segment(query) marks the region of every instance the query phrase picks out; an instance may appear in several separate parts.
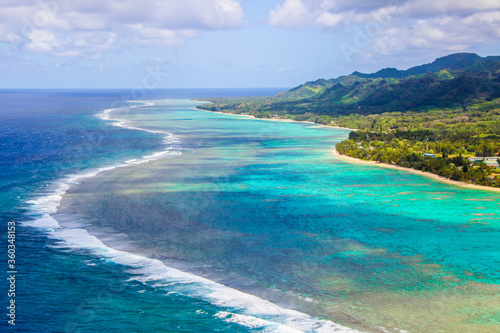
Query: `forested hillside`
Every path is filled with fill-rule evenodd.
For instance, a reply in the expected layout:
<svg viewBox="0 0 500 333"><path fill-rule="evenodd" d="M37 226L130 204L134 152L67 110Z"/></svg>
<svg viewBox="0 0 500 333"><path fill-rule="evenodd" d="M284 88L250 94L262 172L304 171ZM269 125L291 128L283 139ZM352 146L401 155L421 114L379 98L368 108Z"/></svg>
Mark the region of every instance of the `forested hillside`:
<svg viewBox="0 0 500 333"><path fill-rule="evenodd" d="M431 63L404 70L387 68L372 74L354 73L350 75L328 80L321 79L303 84L286 92L270 97L248 98L220 98L208 99L213 103L200 105L202 109L214 111L251 115L263 118L283 118L358 129L350 134L349 139L336 146L340 153L357 158L378 161L417 169L434 173L456 180L485 185L500 187L500 170L483 163L469 162L467 158L473 156L497 157L500 153L500 57L481 57L475 54L459 53L440 58ZM424 153L435 157L424 157Z"/></svg>
<svg viewBox="0 0 500 333"><path fill-rule="evenodd" d="M414 67L404 71L388 68L373 74L364 74L356 72L350 75L328 80L322 79L304 84L285 92L269 98L250 98L210 99L213 104L200 105L200 108L213 111L248 114L263 118L278 117L286 117L298 120L307 120L316 121L318 116L322 118L321 123L328 123L328 117L353 114L375 114L387 112L425 111L429 109L461 107L466 110L467 105L500 97L500 57L480 57L474 54L454 54L437 60L430 64Z"/></svg>

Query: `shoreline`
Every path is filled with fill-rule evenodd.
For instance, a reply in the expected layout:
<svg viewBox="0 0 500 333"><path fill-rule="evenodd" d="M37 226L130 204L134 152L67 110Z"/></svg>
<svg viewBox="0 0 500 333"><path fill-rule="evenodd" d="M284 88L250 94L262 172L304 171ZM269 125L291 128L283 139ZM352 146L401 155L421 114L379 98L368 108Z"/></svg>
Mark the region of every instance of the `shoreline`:
<svg viewBox="0 0 500 333"><path fill-rule="evenodd" d="M332 151L334 156L346 161L356 164L367 165L371 165L384 168L404 171L438 181L446 184L468 189L489 191L497 193L500 193L500 188L488 187L489 186L471 184L453 180L431 173L409 168L373 161L367 161L355 158L340 154L334 147ZM332 128L343 129L353 131L358 130L344 127L324 125L306 121L296 121L291 119L273 118L258 118L252 115L240 114L234 114L216 111L203 110L195 107L196 110L216 113L230 115L248 117L252 119L271 121L306 123Z"/></svg>
<svg viewBox="0 0 500 333"><path fill-rule="evenodd" d="M357 164L371 165L384 168L404 171L429 178L430 179L436 180L446 184L474 190L482 190L500 193L500 188L488 187L489 186L471 184L453 180L431 173L409 168L373 161L366 161L340 154L334 147L332 151L334 156L349 162ZM296 121L291 119L259 118L251 115L226 113L222 112L205 110L195 107L196 110L216 113L223 114L247 117L254 119L288 122L307 123L332 128L343 129L353 131L357 130L345 127L324 125L305 121Z"/></svg>
<svg viewBox="0 0 500 333"><path fill-rule="evenodd" d="M375 161L367 161L340 154L335 148L331 151L333 155L338 158L351 163L362 165L370 165L390 169L404 171L431 179L439 181L447 184L469 189L476 190L492 191L493 192L500 193L500 188L497 188L480 185L470 184L462 182L449 179L435 174L414 169L400 166L383 163Z"/></svg>
<svg viewBox="0 0 500 333"><path fill-rule="evenodd" d="M358 129L353 129L344 127L336 126L325 125L307 121L298 121L290 119L280 118L258 118L252 115L242 114L236 114L228 113L217 111L213 111L201 109L197 107L194 108L198 111L202 111L215 113L227 115L239 116L244 117L248 117L252 119L269 121L288 122L301 123L305 123L314 125L319 126L323 126L328 128L343 129L352 131L356 131Z"/></svg>

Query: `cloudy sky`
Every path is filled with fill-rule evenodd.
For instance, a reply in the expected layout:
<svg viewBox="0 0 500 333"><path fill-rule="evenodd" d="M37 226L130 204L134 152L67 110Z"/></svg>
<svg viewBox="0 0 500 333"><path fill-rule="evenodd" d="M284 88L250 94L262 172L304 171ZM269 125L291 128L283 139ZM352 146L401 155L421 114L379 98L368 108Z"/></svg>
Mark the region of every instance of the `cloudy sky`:
<svg viewBox="0 0 500 333"><path fill-rule="evenodd" d="M371 72L387 67L405 68L433 61L437 57L457 52L474 52L480 55L500 55L500 0L229 0L0 0L0 88L133 88L141 85L153 88L290 87L319 78L331 78L357 71Z"/></svg>

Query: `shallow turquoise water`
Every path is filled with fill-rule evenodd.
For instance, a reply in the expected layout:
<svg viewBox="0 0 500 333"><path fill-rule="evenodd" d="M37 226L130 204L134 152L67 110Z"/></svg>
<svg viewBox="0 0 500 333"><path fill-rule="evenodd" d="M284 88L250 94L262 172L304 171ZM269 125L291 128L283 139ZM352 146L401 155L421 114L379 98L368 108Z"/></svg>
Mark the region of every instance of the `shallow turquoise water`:
<svg viewBox="0 0 500 333"><path fill-rule="evenodd" d="M197 103L183 100L170 100L153 105L115 113L115 117L128 120L131 125L151 130L172 132L177 140L172 149L180 155L104 173L70 190L71 207L96 225L107 225L127 234L144 249L169 260L182 260L187 270L224 281L224 275L235 274L236 278L225 283L245 290L244 281L252 281L253 287L248 289L269 300L276 297L270 290L278 289L311 300L311 306L297 305L298 309L358 328L345 315L361 316L363 325L386 325L422 332L431 332L437 328L452 331L469 327L471 331L494 330L500 314L492 306L490 287L498 286L500 254L496 243L499 238L499 193L465 189L404 172L348 163L334 157L331 152L332 147L347 136L348 131L302 123L275 122L194 110ZM443 322L429 323L421 317L416 318L397 312L404 306L415 307L426 316L440 315ZM442 314L414 303L421 298L438 306ZM366 295L388 298L378 309ZM486 297L468 303L470 289L476 297Z"/></svg>
<svg viewBox="0 0 500 333"><path fill-rule="evenodd" d="M347 131L306 124L270 122L226 115L215 115L189 109L166 113L158 112L161 108L148 108L148 121L140 124L147 127L149 122L157 122L161 127L179 135L184 139L196 142L197 149L209 150L212 165L221 162L226 174L211 176L218 168L202 170L201 162L193 166L184 165L183 173L193 170L216 180L215 190L228 193L232 198L252 202L251 211L259 211L265 198L266 214L276 228L275 223L286 221L288 227L303 231L328 230L330 234L340 237L350 238L377 247L388 248L406 255L422 254L429 260L445 260L446 264L459 270L477 271L494 281L499 281L500 273L496 266L500 259L500 252L496 251L495 241L498 237L500 195L492 192L465 189L445 184L401 171L390 170L369 166L356 165L336 159L330 152L335 143L344 138ZM195 178L186 176L184 182L200 183L200 175ZM244 187L245 191L235 191L234 187ZM145 118L144 114L134 114L136 118ZM197 103L184 102L190 108ZM182 157L172 163L182 163Z"/></svg>

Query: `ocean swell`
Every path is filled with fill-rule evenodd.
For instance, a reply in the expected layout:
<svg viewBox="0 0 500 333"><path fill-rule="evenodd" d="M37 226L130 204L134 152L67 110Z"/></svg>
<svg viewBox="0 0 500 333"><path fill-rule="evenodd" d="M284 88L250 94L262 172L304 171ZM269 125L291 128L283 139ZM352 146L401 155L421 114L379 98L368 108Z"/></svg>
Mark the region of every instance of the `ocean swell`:
<svg viewBox="0 0 500 333"><path fill-rule="evenodd" d="M124 266L127 271L134 275L131 279L162 290L166 293L173 292L207 301L222 308L215 316L229 323L236 323L253 331L266 332L359 332L330 321L315 318L295 310L287 309L268 301L202 277L167 266L161 261L110 247L97 237L85 229L85 221L71 224L61 223L58 219L58 208L65 193L73 186L104 172L133 165L141 164L167 157L177 156L181 153L172 148L180 142L178 137L169 132L141 128L132 125L125 120L111 117L114 111L124 109L108 109L97 115L101 119L112 122L112 125L135 130L139 130L162 135L165 149L136 159L132 159L113 165L84 171L80 173L68 176L55 182L43 193L28 202L37 218L28 225L44 231L50 238L58 240L60 247L88 251L94 255L114 262ZM155 105L149 101L143 105L137 105L130 108ZM233 309L228 312L227 308Z"/></svg>

